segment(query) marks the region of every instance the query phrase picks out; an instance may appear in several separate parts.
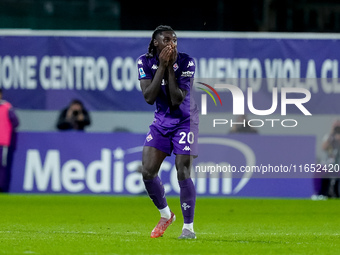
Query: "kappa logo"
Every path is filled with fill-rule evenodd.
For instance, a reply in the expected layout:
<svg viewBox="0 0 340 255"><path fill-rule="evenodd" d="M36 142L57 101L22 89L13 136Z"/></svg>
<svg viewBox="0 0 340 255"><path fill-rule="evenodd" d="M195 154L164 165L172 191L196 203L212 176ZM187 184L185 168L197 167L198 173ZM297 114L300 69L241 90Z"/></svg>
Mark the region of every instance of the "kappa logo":
<svg viewBox="0 0 340 255"><path fill-rule="evenodd" d="M143 63L141 59L139 59L137 63L139 64L137 65L143 65Z"/></svg>
<svg viewBox="0 0 340 255"><path fill-rule="evenodd" d="M148 142L152 140L153 138L151 134L149 134L146 139L147 141Z"/></svg>
<svg viewBox="0 0 340 255"><path fill-rule="evenodd" d="M183 151L191 151L191 150L190 146L185 146L183 149Z"/></svg>
<svg viewBox="0 0 340 255"><path fill-rule="evenodd" d="M158 69L158 66L154 64L153 65L151 68L151 69L156 70Z"/></svg>
<svg viewBox="0 0 340 255"><path fill-rule="evenodd" d="M192 66L196 66L195 65L193 61L189 61L187 67L187 68Z"/></svg>
<svg viewBox="0 0 340 255"><path fill-rule="evenodd" d="M191 206L186 203L183 203L182 206L185 211L186 211L187 208L188 210Z"/></svg>

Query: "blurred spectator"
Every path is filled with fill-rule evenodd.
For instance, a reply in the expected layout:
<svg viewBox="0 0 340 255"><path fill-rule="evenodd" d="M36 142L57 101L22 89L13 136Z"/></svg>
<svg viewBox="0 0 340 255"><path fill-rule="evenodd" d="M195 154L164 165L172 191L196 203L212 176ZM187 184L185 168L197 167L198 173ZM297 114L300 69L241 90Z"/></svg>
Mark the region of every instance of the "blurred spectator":
<svg viewBox="0 0 340 255"><path fill-rule="evenodd" d="M339 183L340 178L335 178L338 176L334 176L335 170L338 169L340 162L340 120L336 120L332 126L331 132L325 136L323 140L322 147L325 153L324 157L321 162L324 166L328 168L332 165L334 166L334 173L329 173L322 171L323 176L317 176L314 180L315 195L312 196L313 199L324 199L328 197L339 197L340 187L340 181ZM327 174L332 174L328 177ZM333 165L339 165L336 167Z"/></svg>
<svg viewBox="0 0 340 255"><path fill-rule="evenodd" d="M254 128L249 126L248 124L248 120L246 116L247 115L239 115L241 116L237 116L237 118L233 123L230 133L258 133L258 131Z"/></svg>
<svg viewBox="0 0 340 255"><path fill-rule="evenodd" d="M3 95L1 88L0 90L0 192L7 192L9 188L9 185L11 177L11 169L12 157L15 147L15 128L19 125L19 121L10 103L2 99Z"/></svg>
<svg viewBox="0 0 340 255"><path fill-rule="evenodd" d="M90 125L91 121L87 110L84 108L83 104L80 100L76 100L76 99L71 101L70 105L66 108L62 110L59 116L57 124L57 128L60 130L78 130L83 131L86 126Z"/></svg>

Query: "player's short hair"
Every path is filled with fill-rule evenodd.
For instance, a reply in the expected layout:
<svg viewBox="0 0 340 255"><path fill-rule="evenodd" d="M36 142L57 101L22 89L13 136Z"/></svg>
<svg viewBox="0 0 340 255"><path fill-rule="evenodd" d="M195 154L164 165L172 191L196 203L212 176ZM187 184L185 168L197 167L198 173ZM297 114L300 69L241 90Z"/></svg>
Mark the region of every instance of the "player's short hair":
<svg viewBox="0 0 340 255"><path fill-rule="evenodd" d="M146 57L154 57L156 53L156 47L155 47L153 42L157 35L160 34L165 31L170 31L174 32L174 31L170 26L164 25L159 25L154 31L148 47L148 51L146 55Z"/></svg>

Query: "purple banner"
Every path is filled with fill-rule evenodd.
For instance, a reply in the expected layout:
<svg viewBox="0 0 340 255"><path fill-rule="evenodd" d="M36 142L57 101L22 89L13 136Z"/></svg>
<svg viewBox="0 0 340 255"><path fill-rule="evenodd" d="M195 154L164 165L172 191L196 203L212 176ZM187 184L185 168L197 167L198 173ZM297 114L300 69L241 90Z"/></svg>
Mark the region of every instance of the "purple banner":
<svg viewBox="0 0 340 255"><path fill-rule="evenodd" d="M10 192L17 193L84 193L107 194L140 194L145 192L140 172L142 147L145 135L123 133L104 134L67 132L65 133L19 133L17 149L14 156ZM192 174L198 195L211 196L290 197L307 197L313 194L313 179L304 177L293 172L295 165L298 170L300 165L313 164L315 159L315 138L308 136L273 136L251 135L229 135L227 136L203 136L199 138L199 157L195 159ZM167 194L175 195L179 193L179 189L174 161L174 155L166 158L161 167L160 174ZM260 169L261 165L261 171L254 173L250 172L251 167ZM287 167L291 167L291 173L284 172Z"/></svg>
<svg viewBox="0 0 340 255"><path fill-rule="evenodd" d="M18 33L17 35L13 32L8 35L2 31L0 38L0 87L4 89L6 98L17 108L58 110L66 106L72 98L80 98L89 110L149 111L153 108L145 103L139 87L137 76L136 63L138 57L147 51L151 33L107 33L85 36L76 32L56 32L52 34L42 32ZM340 47L340 37L330 38L323 35L306 35L293 37L282 34L282 39L274 34L242 34L231 36L227 33L211 34L178 32L178 50L189 54L196 59L196 78L212 78L229 83L228 79L240 79L236 84L245 92L247 87L253 87L254 102L260 109L271 105L273 87L303 87L311 92L311 99L307 106L311 114L339 114L340 104L338 98L340 91L339 71ZM294 108L287 113L298 113L298 109ZM226 96L225 102L230 103L229 97ZM225 108L230 112L232 107ZM261 78L267 78L265 83Z"/></svg>

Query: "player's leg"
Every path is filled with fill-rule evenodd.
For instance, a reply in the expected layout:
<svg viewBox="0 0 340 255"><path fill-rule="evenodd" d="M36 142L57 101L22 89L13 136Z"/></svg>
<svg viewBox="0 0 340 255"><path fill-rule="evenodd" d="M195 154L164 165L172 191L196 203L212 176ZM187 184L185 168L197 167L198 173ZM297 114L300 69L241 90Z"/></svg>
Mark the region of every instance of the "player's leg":
<svg viewBox="0 0 340 255"><path fill-rule="evenodd" d="M166 201L164 187L158 175L158 172L163 161L167 155L167 154L153 147L148 146L144 146L143 150L142 163L143 168L142 169L143 180L147 191L149 195L156 207L160 210L164 209L168 206ZM170 217L170 212L168 215L164 215Z"/></svg>
<svg viewBox="0 0 340 255"><path fill-rule="evenodd" d="M151 235L152 238L156 238L162 236L165 231L170 224L175 220L175 215L171 212L166 200L164 187L158 175L159 168L164 159L167 155L166 153L157 149L153 147L148 146L144 146L143 151L143 169L142 171L144 184L149 196L153 202L160 212L161 218L155 228L152 230Z"/></svg>
<svg viewBox="0 0 340 255"><path fill-rule="evenodd" d="M177 171L177 177L178 181L181 181L192 178L191 177L191 169L193 160L193 156L189 155L177 154L175 159L175 163Z"/></svg>
<svg viewBox="0 0 340 255"><path fill-rule="evenodd" d="M189 155L181 155L177 154L175 162L176 162L176 166L179 186L180 186L180 199L182 214L184 219L184 223L182 231L182 235L178 238L185 239L194 239L196 238L193 226L196 198L196 192L195 187L191 178L190 175L193 158L193 156Z"/></svg>
<svg viewBox="0 0 340 255"><path fill-rule="evenodd" d="M161 180L158 175L159 170L162 163L166 156L168 156L171 152L171 145L169 139L161 134L154 126L150 126L150 131L147 136L146 140L144 144L142 159L142 172L144 184L147 191L149 195L153 202L160 212L161 215L161 219L151 233L151 237L154 238L162 236L167 227L175 220L175 215L171 212L166 200L164 187Z"/></svg>
<svg viewBox="0 0 340 255"><path fill-rule="evenodd" d="M167 155L168 154L156 148L149 146L144 146L143 148L142 159L142 163L143 169L142 171L143 179L148 180L152 179L158 175L158 172L163 161Z"/></svg>
<svg viewBox="0 0 340 255"><path fill-rule="evenodd" d="M180 188L180 200L182 212L184 220L183 230L182 234L179 238L187 239L191 239L196 238L194 231L193 224L195 207L196 199L196 192L195 187L192 180L190 176L192 166L193 158L197 156L198 152L197 143L198 145L198 125L184 125L179 129L178 129L174 135L172 140L174 149L174 153L176 154L176 160L175 160L177 172L178 181Z"/></svg>

